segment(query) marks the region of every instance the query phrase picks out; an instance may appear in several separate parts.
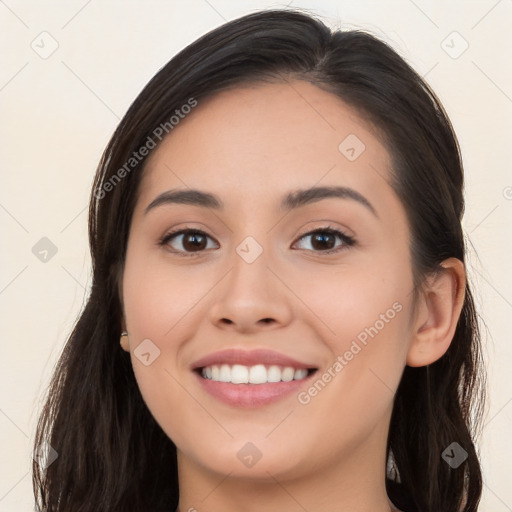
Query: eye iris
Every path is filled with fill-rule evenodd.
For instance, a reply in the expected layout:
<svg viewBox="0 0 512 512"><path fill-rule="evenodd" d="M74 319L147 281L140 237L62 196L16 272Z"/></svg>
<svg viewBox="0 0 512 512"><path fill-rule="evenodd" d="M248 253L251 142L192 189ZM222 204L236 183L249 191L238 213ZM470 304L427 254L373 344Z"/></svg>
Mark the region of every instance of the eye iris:
<svg viewBox="0 0 512 512"><path fill-rule="evenodd" d="M198 233L185 233L183 236L183 247L187 250L193 251L203 249L206 247L206 237Z"/></svg>
<svg viewBox="0 0 512 512"><path fill-rule="evenodd" d="M333 234L321 233L317 233L313 235L312 246L316 249L330 249L334 248L335 241L335 237ZM327 240L327 246L325 245Z"/></svg>

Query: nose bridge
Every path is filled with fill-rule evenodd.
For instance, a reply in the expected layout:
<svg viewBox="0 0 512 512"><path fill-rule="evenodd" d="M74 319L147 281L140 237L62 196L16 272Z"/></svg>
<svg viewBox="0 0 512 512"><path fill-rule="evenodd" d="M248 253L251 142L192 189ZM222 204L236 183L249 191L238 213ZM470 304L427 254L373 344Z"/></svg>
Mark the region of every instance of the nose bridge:
<svg viewBox="0 0 512 512"><path fill-rule="evenodd" d="M263 250L262 246L255 246L256 241L245 240L237 247L232 259L232 270L229 278L228 293L232 293L243 296L247 295L255 297L267 293L270 285L268 281L269 277L269 269L268 271L269 257L268 250Z"/></svg>
<svg viewBox="0 0 512 512"><path fill-rule="evenodd" d="M289 298L284 287L269 268L272 264L271 259L271 251L253 237L248 236L236 248L230 262L231 268L223 283L217 291L210 313L210 320L218 326L225 325L231 325L238 329L250 330L260 325L276 324L283 325L290 321L291 313Z"/></svg>

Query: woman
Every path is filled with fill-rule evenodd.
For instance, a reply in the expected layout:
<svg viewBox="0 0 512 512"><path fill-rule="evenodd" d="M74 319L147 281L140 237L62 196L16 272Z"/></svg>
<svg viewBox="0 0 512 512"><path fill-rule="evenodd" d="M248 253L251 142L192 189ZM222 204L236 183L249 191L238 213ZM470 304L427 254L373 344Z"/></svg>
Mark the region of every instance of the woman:
<svg viewBox="0 0 512 512"><path fill-rule="evenodd" d="M463 172L457 139L442 106L427 84L385 43L362 31L332 31L316 18L303 12L274 10L254 13L222 25L187 47L158 72L133 103L108 144L97 173L91 197L89 230L93 269L91 296L69 339L55 373L37 431L36 448L46 441L59 455L44 471L34 464L34 486L39 505L48 511L280 511L439 512L476 511L482 490L481 470L474 443L480 419L483 393L478 324L465 269L465 248L461 222L463 211Z"/></svg>

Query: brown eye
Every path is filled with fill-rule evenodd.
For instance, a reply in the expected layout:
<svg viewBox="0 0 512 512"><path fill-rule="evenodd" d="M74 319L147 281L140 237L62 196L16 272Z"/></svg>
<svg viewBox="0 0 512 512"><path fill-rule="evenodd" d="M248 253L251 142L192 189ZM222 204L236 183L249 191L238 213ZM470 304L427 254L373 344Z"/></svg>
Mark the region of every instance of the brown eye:
<svg viewBox="0 0 512 512"><path fill-rule="evenodd" d="M307 250L311 250L314 252L319 252L328 253L337 252L346 248L346 247L354 245L355 241L353 238L336 229L328 227L315 230L305 234L300 237L299 241L310 239L309 247L304 248ZM337 240L341 241L337 244Z"/></svg>
<svg viewBox="0 0 512 512"><path fill-rule="evenodd" d="M178 231L168 234L161 240L160 244L171 248L172 252L183 253L188 253L201 252L209 248L213 248L208 246L208 241L212 239L205 233L199 230L183 229Z"/></svg>

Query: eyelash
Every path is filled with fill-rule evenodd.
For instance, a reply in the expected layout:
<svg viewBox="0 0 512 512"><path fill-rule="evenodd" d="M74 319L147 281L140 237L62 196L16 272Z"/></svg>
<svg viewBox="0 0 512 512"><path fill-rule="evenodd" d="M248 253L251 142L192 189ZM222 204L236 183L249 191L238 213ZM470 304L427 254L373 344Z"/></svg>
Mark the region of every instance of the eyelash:
<svg viewBox="0 0 512 512"><path fill-rule="evenodd" d="M318 233L334 235L338 237L342 240L343 244L333 249L322 251L311 251L320 254L331 254L340 252L354 246L356 242L354 238L331 226L325 226L303 234L296 240L299 241L307 237ZM197 234L212 238L203 231L191 228L183 228L166 234L158 242L158 246L166 246L170 240L179 235L184 234ZM168 249L171 253L186 257L194 257L206 251L197 251L189 252L172 250Z"/></svg>

